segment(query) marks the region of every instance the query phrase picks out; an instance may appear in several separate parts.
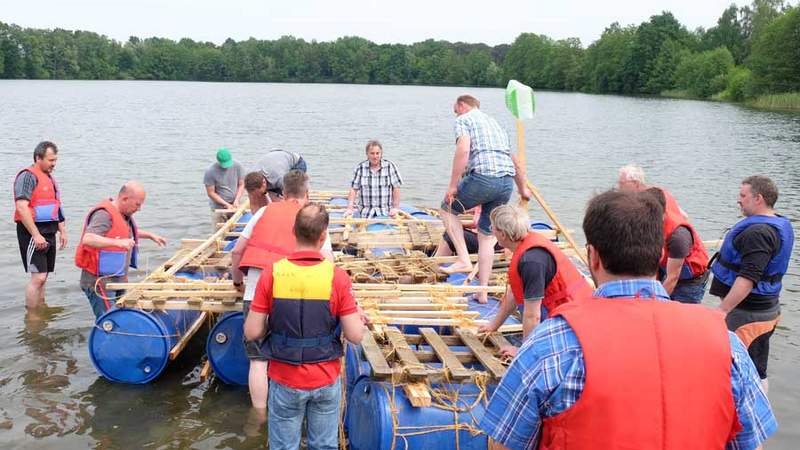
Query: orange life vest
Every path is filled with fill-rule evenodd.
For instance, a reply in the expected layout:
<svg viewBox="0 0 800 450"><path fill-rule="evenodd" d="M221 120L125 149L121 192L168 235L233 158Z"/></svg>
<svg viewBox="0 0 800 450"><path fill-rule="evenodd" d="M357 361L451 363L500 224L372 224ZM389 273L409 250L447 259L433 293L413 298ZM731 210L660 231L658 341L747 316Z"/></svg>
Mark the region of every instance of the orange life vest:
<svg viewBox="0 0 800 450"><path fill-rule="evenodd" d="M518 270L520 259L527 250L538 247L548 251L555 261L556 265L556 272L550 283L546 286L542 302L548 312L552 312L557 306L582 296L589 296L593 293L591 286L563 252L548 239L536 232L530 232L514 251L508 273L509 282L517 304L524 304L524 286Z"/></svg>
<svg viewBox="0 0 800 450"><path fill-rule="evenodd" d="M703 306L654 300L588 298L562 306L556 313L564 318L577 335L584 357L586 379L584 388L577 402L562 413L544 419L539 449L640 449L644 450L721 449L741 430L734 403L731 384L731 350L727 328L721 315Z"/></svg>
<svg viewBox="0 0 800 450"><path fill-rule="evenodd" d="M664 245L660 262L660 266L663 272L666 272L667 261L669 256L667 241L672 233L680 226L684 226L690 231L693 240L693 244L689 254L685 259L681 270L679 279L683 280L696 278L702 275L706 272L709 260L708 254L704 244L695 230L686 219L677 203L672 195L662 188L660 188L664 194L667 200L664 217Z"/></svg>
<svg viewBox="0 0 800 450"><path fill-rule="evenodd" d="M302 207L297 200L290 199L271 203L264 211L255 226L243 254L239 267L241 269L253 267L264 269L295 251L296 241L293 230L297 213Z"/></svg>
<svg viewBox="0 0 800 450"><path fill-rule="evenodd" d="M76 266L96 276L122 276L127 274L126 262L128 250L123 247L116 247L96 248L84 244L83 239L92 214L101 209L109 213L112 221L112 226L103 236L114 239L130 239L132 234L136 244L131 251L130 267L137 268L138 239L135 221L130 217L130 224L109 199L101 202L90 211L85 220L80 242L76 250L75 259Z"/></svg>
<svg viewBox="0 0 800 450"><path fill-rule="evenodd" d="M60 196L55 180L49 175L45 173L34 164L18 172L15 181L23 172L28 171L36 177L37 183L32 193L28 206L31 212L34 222L54 222L59 220L59 213L61 209ZM15 207L13 220L20 223L21 219ZM14 190L12 187L12 194Z"/></svg>

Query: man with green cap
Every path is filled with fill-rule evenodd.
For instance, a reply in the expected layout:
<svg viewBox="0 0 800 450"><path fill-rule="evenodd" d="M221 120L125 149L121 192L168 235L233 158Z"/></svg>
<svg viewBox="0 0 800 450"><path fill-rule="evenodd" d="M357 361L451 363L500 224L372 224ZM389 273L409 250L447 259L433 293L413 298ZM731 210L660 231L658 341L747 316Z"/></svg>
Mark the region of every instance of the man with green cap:
<svg viewBox="0 0 800 450"><path fill-rule="evenodd" d="M220 148L216 154L216 162L207 169L204 176L204 183L212 212L212 229L216 231L216 224L225 219L215 212L216 209L231 209L238 208L240 199L244 191L245 172L241 164L233 160L231 153L227 148Z"/></svg>

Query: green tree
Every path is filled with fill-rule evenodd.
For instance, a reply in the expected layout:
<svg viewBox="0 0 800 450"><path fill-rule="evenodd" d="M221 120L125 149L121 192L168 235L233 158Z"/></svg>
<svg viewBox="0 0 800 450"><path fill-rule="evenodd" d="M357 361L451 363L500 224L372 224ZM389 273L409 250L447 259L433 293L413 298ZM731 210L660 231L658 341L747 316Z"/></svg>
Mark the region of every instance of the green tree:
<svg viewBox="0 0 800 450"><path fill-rule="evenodd" d="M747 37L743 26L739 19L739 10L735 4L732 4L724 11L718 20L716 26L708 30L702 37L701 45L703 50L711 50L723 46L727 48L733 56L736 63L739 64L743 63L746 55L746 43Z"/></svg>
<svg viewBox="0 0 800 450"><path fill-rule="evenodd" d="M794 91L800 91L800 6L788 9L785 13L768 24L758 35L747 63L752 71L754 87L757 93L778 93Z"/></svg>
<svg viewBox="0 0 800 450"><path fill-rule="evenodd" d="M506 79L514 78L534 88L551 88L551 80L548 74L548 66L551 60L554 46L552 40L546 36L529 33L524 33L519 35L509 49L503 67Z"/></svg>
<svg viewBox="0 0 800 450"><path fill-rule="evenodd" d="M726 47L719 48L699 53L687 53L681 60L675 74L676 88L685 90L695 97L706 98L725 89L727 75L734 66L734 58Z"/></svg>
<svg viewBox="0 0 800 450"><path fill-rule="evenodd" d="M600 38L588 47L583 60L582 69L584 83L583 90L598 93L622 93L624 84L623 62L629 59L636 37L636 28L632 26L621 28L618 23L612 23L603 33Z"/></svg>

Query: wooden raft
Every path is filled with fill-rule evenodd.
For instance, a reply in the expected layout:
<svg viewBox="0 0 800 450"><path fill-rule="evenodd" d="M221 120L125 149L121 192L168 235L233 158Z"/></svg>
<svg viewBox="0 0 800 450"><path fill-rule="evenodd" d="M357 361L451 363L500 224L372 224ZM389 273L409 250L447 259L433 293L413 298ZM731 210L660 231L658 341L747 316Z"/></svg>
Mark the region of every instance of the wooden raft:
<svg viewBox="0 0 800 450"><path fill-rule="evenodd" d="M497 382L505 375L506 367L503 361L498 357L501 347L511 345L500 332L491 333L484 341L471 330L456 328L454 335L440 335L434 328L420 328L420 334L403 334L397 327L388 327L381 333L365 330L361 345L356 351L360 352L359 359L369 362L372 378L402 385L404 390L412 405L418 407L430 406L431 402L430 386L434 384L447 383L476 383L489 381ZM453 347L466 347L466 351L453 349ZM471 369L465 365L476 366ZM434 363L442 367L433 367Z"/></svg>

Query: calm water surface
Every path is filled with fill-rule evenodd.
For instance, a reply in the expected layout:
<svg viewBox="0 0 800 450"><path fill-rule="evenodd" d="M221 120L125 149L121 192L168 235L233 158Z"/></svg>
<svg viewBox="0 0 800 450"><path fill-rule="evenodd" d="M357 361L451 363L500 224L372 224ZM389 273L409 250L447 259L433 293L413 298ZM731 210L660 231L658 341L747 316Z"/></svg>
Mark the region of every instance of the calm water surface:
<svg viewBox="0 0 800 450"><path fill-rule="evenodd" d="M264 444L265 432L247 426L249 400L246 392L212 381L200 384L197 377L200 348L191 352L155 383L145 386L112 385L96 375L85 347L94 316L78 286L79 271L71 264L84 213L100 198L112 195L127 178L142 180L148 191L146 205L136 216L141 227L158 232L172 241L165 250L143 243L144 268L155 268L176 250L181 238L204 237L209 225L202 176L218 147L227 146L245 167L251 167L267 149L283 148L303 153L316 189L346 190L353 166L363 158L363 145L372 137L384 142L385 156L398 164L406 183L402 191L404 202L434 206L446 188L453 151L452 101L464 88L265 84L220 84L164 82L76 82L0 81L0 177L9 189L16 170L30 163L33 146L42 139L54 140L60 147L56 176L62 188L70 243L68 250L59 254L55 272L48 282L46 311L26 314L23 291L26 278L21 267L13 224L10 194L0 208L0 448L257 448ZM629 162L643 165L651 181L669 187L705 239L718 239L737 218L736 198L741 178L758 172L775 179L781 192L777 209L796 220L800 206L800 115L758 112L727 104L555 93L539 93L536 118L527 125L528 174L567 226L579 231L585 203L592 194L613 186L618 167ZM772 341L770 397L781 426L768 445L771 449L793 449L800 438L800 367L798 250L796 246L782 296L783 320ZM482 109L498 118L512 131L515 125L502 104L503 91L495 89L471 89L482 101Z"/></svg>

